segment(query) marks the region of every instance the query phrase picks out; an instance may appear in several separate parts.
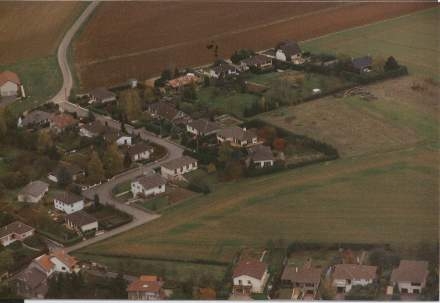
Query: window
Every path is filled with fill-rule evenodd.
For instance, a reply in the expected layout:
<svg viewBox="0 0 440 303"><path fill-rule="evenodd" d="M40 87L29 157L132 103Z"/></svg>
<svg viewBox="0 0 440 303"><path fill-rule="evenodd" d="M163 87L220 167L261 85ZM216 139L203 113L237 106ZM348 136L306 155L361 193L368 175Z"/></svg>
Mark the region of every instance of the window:
<svg viewBox="0 0 440 303"><path fill-rule="evenodd" d="M411 286L421 286L421 283L419 283L411 282Z"/></svg>
<svg viewBox="0 0 440 303"><path fill-rule="evenodd" d="M419 289L414 289L413 292L413 294L419 294L420 293Z"/></svg>
<svg viewBox="0 0 440 303"><path fill-rule="evenodd" d="M252 284L250 280L248 280L248 284L251 285Z"/></svg>

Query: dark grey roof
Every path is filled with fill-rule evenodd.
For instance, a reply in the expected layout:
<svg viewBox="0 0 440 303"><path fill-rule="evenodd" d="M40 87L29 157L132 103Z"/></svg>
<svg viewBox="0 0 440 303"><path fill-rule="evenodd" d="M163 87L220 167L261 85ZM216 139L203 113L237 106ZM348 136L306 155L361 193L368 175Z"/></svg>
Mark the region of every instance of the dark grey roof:
<svg viewBox="0 0 440 303"><path fill-rule="evenodd" d="M200 119L196 120L191 121L193 122L188 123L189 126L195 129L199 132L207 134L205 133L208 133L213 132L221 128L218 124L205 119Z"/></svg>
<svg viewBox="0 0 440 303"><path fill-rule="evenodd" d="M353 58L352 61L353 66L354 68L359 70L365 68L365 67L369 67L371 66L373 62L372 57L368 56L364 56L364 57Z"/></svg>
<svg viewBox="0 0 440 303"><path fill-rule="evenodd" d="M103 133L106 129L106 128L102 123L97 120L96 120L92 122L81 127L92 133L97 135Z"/></svg>
<svg viewBox="0 0 440 303"><path fill-rule="evenodd" d="M97 222L96 218L84 211L79 211L72 213L65 216L65 220L68 221L69 221L74 225L79 227L92 223Z"/></svg>
<svg viewBox="0 0 440 303"><path fill-rule="evenodd" d="M128 149L128 154L131 156L137 155L146 151L150 151L151 152L153 151L153 147L143 142L142 142L135 144Z"/></svg>
<svg viewBox="0 0 440 303"><path fill-rule="evenodd" d="M112 92L103 87L98 87L89 92L90 95L94 97L98 100L111 99L115 99L116 97L116 95Z"/></svg>
<svg viewBox="0 0 440 303"><path fill-rule="evenodd" d="M177 116L179 112L174 105L170 104L166 102L161 101L151 104L149 107L149 112L157 115L170 121L172 121Z"/></svg>
<svg viewBox="0 0 440 303"><path fill-rule="evenodd" d="M152 175L148 175L140 177L135 181L139 182L145 189L150 189L166 184L166 180L164 178L157 174L150 174Z"/></svg>
<svg viewBox="0 0 440 303"><path fill-rule="evenodd" d="M22 121L22 125L25 126L41 123L45 121L47 121L51 118L52 114L50 113L38 110L36 110L31 112L24 117Z"/></svg>
<svg viewBox="0 0 440 303"><path fill-rule="evenodd" d="M23 234L28 232L32 230L34 230L34 228L23 223L19 221L16 221L0 228L0 238L1 238L13 233L19 234Z"/></svg>
<svg viewBox="0 0 440 303"><path fill-rule="evenodd" d="M42 181L36 180L38 181L33 181L27 184L20 192L20 194L25 195L29 195L35 197L39 196L48 190L49 185L46 183Z"/></svg>
<svg viewBox="0 0 440 303"><path fill-rule="evenodd" d="M273 154L271 148L267 146L261 144L259 145L253 146L248 148L248 152L250 157L253 161L265 161L274 160Z"/></svg>
<svg viewBox="0 0 440 303"><path fill-rule="evenodd" d="M73 204L79 201L82 201L83 199L83 198L77 195L70 192L65 191L63 192L58 194L54 196L54 199L58 200L64 203L65 204Z"/></svg>
<svg viewBox="0 0 440 303"><path fill-rule="evenodd" d="M297 42L293 41L284 41L279 44L278 49L282 50L288 59L289 58L296 54L300 54L301 52L301 50Z"/></svg>
<svg viewBox="0 0 440 303"><path fill-rule="evenodd" d="M272 59L268 57L263 55L257 54L257 55L241 60L241 63L245 64L248 66L258 66L264 64L266 64L272 62Z"/></svg>
<svg viewBox="0 0 440 303"><path fill-rule="evenodd" d="M229 72L236 72L237 70L238 69L234 66L226 62L220 62L220 63L212 68L213 71L217 74L225 74Z"/></svg>
<svg viewBox="0 0 440 303"><path fill-rule="evenodd" d="M46 274L39 270L34 267L28 267L22 271L17 275L16 275L14 279L22 281L26 284L28 285L31 290L35 290L43 285L45 286L47 277L46 278ZM45 291L43 288L42 292L45 293Z"/></svg>
<svg viewBox="0 0 440 303"><path fill-rule="evenodd" d="M189 156L185 156L187 155L180 157L181 158L174 159L163 164L161 166L171 170L177 169L189 164L196 163L197 161L197 160Z"/></svg>

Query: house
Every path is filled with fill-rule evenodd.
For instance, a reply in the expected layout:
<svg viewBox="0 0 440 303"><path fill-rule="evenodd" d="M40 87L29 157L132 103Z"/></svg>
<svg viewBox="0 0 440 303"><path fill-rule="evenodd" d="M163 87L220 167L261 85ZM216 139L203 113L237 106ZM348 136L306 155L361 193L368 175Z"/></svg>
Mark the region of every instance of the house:
<svg viewBox="0 0 440 303"><path fill-rule="evenodd" d="M155 118L159 118L167 120L171 122L181 119L187 116L186 114L176 109L176 107L172 104L162 101L160 101L149 105L148 110L149 113Z"/></svg>
<svg viewBox="0 0 440 303"><path fill-rule="evenodd" d="M282 275L281 280L283 284L288 285L294 289L299 289L304 299L314 299L317 293L320 284L321 278L322 269L318 268L311 267L311 260L301 267L287 265L284 269Z"/></svg>
<svg viewBox="0 0 440 303"><path fill-rule="evenodd" d="M277 60L291 62L295 64L300 64L304 63L304 60L301 55L301 50L297 42L293 41L282 41L276 48L276 52L275 56Z"/></svg>
<svg viewBox="0 0 440 303"><path fill-rule="evenodd" d="M116 144L119 146L126 145L131 146L132 144L132 138L131 136L123 135L119 135L117 139L116 140Z"/></svg>
<svg viewBox="0 0 440 303"><path fill-rule="evenodd" d="M34 235L35 230L34 228L23 223L19 221L16 221L0 228L0 242L3 246L7 246L11 244L16 241L22 241L25 239Z"/></svg>
<svg viewBox="0 0 440 303"><path fill-rule="evenodd" d="M264 144L260 144L258 145L252 146L247 149L248 151L248 155L250 163L254 163L252 164L257 168L259 168L270 167L274 165L274 157L271 149L270 146L262 145Z"/></svg>
<svg viewBox="0 0 440 303"><path fill-rule="evenodd" d="M391 282L393 285L397 285L401 294L420 294L426 285L426 281L429 273L428 268L428 262L424 261L408 260L401 260L399 266L392 271L391 278Z"/></svg>
<svg viewBox="0 0 440 303"><path fill-rule="evenodd" d="M336 289L337 293L346 293L350 291L352 287L357 285L364 286L368 285L372 283L376 280L377 276L377 266L371 266L355 264L336 264L334 270L332 277L333 279L332 285Z"/></svg>
<svg viewBox="0 0 440 303"><path fill-rule="evenodd" d="M42 255L34 259L28 267L29 268L35 268L39 270L44 273L46 277L50 277L54 273L71 273L76 272L80 269L77 266L78 262L75 258L66 253L63 249L58 249L46 254Z"/></svg>
<svg viewBox="0 0 440 303"><path fill-rule="evenodd" d="M55 132L59 133L78 124L78 121L72 116L68 114L61 113L59 114L55 114L51 116L49 120L50 126L50 128L55 130Z"/></svg>
<svg viewBox="0 0 440 303"><path fill-rule="evenodd" d="M79 134L79 135L84 137L91 138L97 137L101 135L105 132L106 128L100 121L96 120L92 122L84 125L80 127Z"/></svg>
<svg viewBox="0 0 440 303"><path fill-rule="evenodd" d="M0 74L0 97L16 97L20 95L21 93L21 82L17 74L13 72L9 71L5 71L1 73Z"/></svg>
<svg viewBox="0 0 440 303"><path fill-rule="evenodd" d="M182 178L182 175L188 172L196 170L198 168L197 164L197 160L191 157L185 155L179 158L171 160L161 165L161 173L165 178L170 179L178 179Z"/></svg>
<svg viewBox="0 0 440 303"><path fill-rule="evenodd" d="M257 143L257 135L254 131L248 130L245 128L241 128L237 126L230 126L232 127L224 128L217 132L217 139L220 144L226 141L230 142L232 146L233 145L241 147L244 147L248 145Z"/></svg>
<svg viewBox="0 0 440 303"><path fill-rule="evenodd" d="M25 127L29 127L40 126L49 125L49 122L52 114L49 113L44 111L36 110L29 113L23 118L19 124L19 126Z"/></svg>
<svg viewBox="0 0 440 303"><path fill-rule="evenodd" d="M89 103L95 103L102 104L114 101L116 101L116 94L110 91L103 87L98 87L89 92L89 95L90 99Z"/></svg>
<svg viewBox="0 0 440 303"><path fill-rule="evenodd" d="M48 173L48 179L52 181L53 182L58 183L58 177L61 170L65 169L70 176L71 176L73 181L77 181L78 179L79 178L85 176L85 170L74 164L66 162L60 162L59 166L53 171Z"/></svg>
<svg viewBox="0 0 440 303"><path fill-rule="evenodd" d="M38 299L44 299L48 291L47 276L41 271L36 268L32 267L28 267L11 279L14 288L18 296L25 298Z"/></svg>
<svg viewBox="0 0 440 303"><path fill-rule="evenodd" d="M91 231L97 231L98 229L98 221L91 215L82 210L66 215L65 218L65 222L67 227L73 230L83 232L83 233Z"/></svg>
<svg viewBox="0 0 440 303"><path fill-rule="evenodd" d="M84 199L81 197L75 194L65 191L61 193L54 196L54 205L55 209L59 210L66 213L66 214L70 214L81 210L84 208Z"/></svg>
<svg viewBox="0 0 440 303"><path fill-rule="evenodd" d="M245 59L244 59L240 61L240 66L243 71L250 70L264 71L272 69L273 65L272 58L259 54L256 55Z"/></svg>
<svg viewBox="0 0 440 303"><path fill-rule="evenodd" d="M138 178L131 182L131 191L134 197L141 195L147 196L152 195L156 195L165 192L166 180L161 176L157 174L153 174L149 175L145 175Z"/></svg>
<svg viewBox="0 0 440 303"><path fill-rule="evenodd" d="M48 191L49 187L50 186L46 183L42 181L36 180L38 181L33 181L29 183L19 192L18 197L18 201L21 202L38 203Z"/></svg>
<svg viewBox="0 0 440 303"><path fill-rule="evenodd" d="M239 75L239 69L235 66L231 64L224 61L220 61L218 64L212 67L207 71L207 75L211 78L219 79L231 77Z"/></svg>
<svg viewBox="0 0 440 303"><path fill-rule="evenodd" d="M128 151L127 151L132 161L137 161L146 160L150 159L151 155L154 151L153 147L143 142L141 142L133 145L129 147Z"/></svg>
<svg viewBox="0 0 440 303"><path fill-rule="evenodd" d="M127 288L128 298L130 300L160 300L166 298L162 289L163 282L160 278L156 276L152 276L142 275L136 280L129 284Z"/></svg>
<svg viewBox="0 0 440 303"><path fill-rule="evenodd" d="M187 74L174 79L170 80L167 82L167 86L175 90L179 90L179 89L189 85L195 84L200 81L199 77L192 73L187 73Z"/></svg>
<svg viewBox="0 0 440 303"><path fill-rule="evenodd" d="M352 66L354 70L358 73L366 73L370 71L371 71L373 60L371 56L364 56L362 57L352 58Z"/></svg>
<svg viewBox="0 0 440 303"><path fill-rule="evenodd" d="M206 119L199 119L189 122L186 126L187 132L188 132L196 136L207 136L216 133L221 127L221 126L214 122L212 122Z"/></svg>
<svg viewBox="0 0 440 303"><path fill-rule="evenodd" d="M258 260L250 259L246 259L238 262L235 267L233 273L233 294L249 295L252 293L261 293L263 292L269 276L268 272L268 268L266 264Z"/></svg>

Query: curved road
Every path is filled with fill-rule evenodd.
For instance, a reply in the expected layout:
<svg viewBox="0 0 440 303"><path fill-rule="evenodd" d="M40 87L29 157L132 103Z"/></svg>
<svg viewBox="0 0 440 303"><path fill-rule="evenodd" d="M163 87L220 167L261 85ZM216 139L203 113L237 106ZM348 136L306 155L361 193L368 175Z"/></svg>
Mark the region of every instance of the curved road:
<svg viewBox="0 0 440 303"><path fill-rule="evenodd" d="M165 139L160 138L144 129L136 130L127 124L126 131L130 134L139 134L142 139L151 141L165 147L167 151L167 155L159 161L142 166L125 172L112 178L107 182L83 192L83 194L86 198L93 199L94 195L98 194L102 203L111 205L133 216L133 220L129 223L93 238L81 242L67 248L66 251L71 252L111 237L146 223L159 217L159 215L152 214L119 202L112 196L112 189L119 184L135 178L140 175L146 170L154 168L169 160L177 158L181 156L183 151L183 147ZM72 103L68 102L67 98L73 86L73 77L68 63L67 52L70 44L74 36L81 26L88 18L100 2L94 1L87 7L64 36L58 49L57 56L58 61L63 77L63 86L55 96L49 102L57 103L62 111L74 112L83 117L88 115L88 110ZM106 123L109 127L120 130L120 125L119 121L114 120L109 117L95 114L96 119Z"/></svg>

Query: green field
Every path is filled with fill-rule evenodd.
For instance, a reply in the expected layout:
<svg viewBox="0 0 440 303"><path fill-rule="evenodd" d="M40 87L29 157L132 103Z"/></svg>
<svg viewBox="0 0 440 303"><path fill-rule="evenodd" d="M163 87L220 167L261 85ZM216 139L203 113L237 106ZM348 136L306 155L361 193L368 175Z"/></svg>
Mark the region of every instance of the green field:
<svg viewBox="0 0 440 303"><path fill-rule="evenodd" d="M382 21L375 24L330 34L325 36L310 40L301 44L304 50L315 52L333 53L337 54L341 53L356 56L362 56L368 54L385 58L392 55L401 63L405 65L409 68L409 72L423 76L431 77L440 82L439 63L440 65L440 37L437 30L440 26L440 9L434 8L425 11L414 13L410 15L388 20Z"/></svg>
<svg viewBox="0 0 440 303"><path fill-rule="evenodd" d="M13 103L10 107L14 113L19 114L26 110L32 109L44 103L57 93L62 84L61 73L55 56L49 56L49 57L23 61L9 65L0 65L0 70L9 70L13 71L19 75L20 79L23 84L27 98Z"/></svg>

